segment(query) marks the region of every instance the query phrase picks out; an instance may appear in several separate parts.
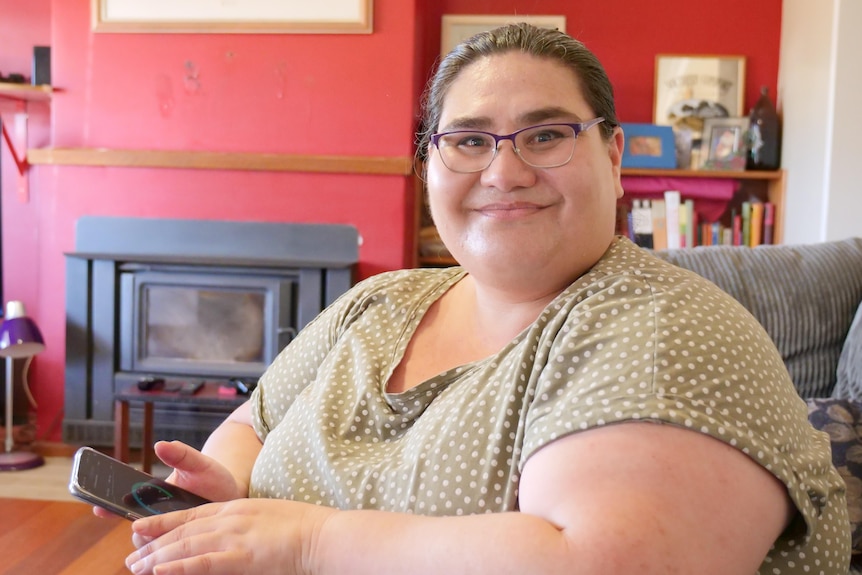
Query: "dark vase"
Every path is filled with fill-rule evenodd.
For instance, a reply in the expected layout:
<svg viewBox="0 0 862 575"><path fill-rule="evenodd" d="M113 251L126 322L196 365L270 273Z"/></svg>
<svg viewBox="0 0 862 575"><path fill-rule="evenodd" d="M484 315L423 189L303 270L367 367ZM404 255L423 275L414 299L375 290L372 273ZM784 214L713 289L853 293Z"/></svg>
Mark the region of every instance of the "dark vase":
<svg viewBox="0 0 862 575"><path fill-rule="evenodd" d="M768 87L762 87L760 97L750 112L749 147L746 168L752 170L774 170L780 168L780 156L781 130L780 121L775 107L768 95Z"/></svg>

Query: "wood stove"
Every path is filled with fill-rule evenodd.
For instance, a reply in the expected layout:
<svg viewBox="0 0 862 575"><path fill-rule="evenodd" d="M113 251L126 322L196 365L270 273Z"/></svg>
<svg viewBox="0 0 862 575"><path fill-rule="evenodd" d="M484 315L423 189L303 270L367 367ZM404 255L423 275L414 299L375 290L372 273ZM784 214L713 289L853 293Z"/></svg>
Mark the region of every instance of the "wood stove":
<svg viewBox="0 0 862 575"><path fill-rule="evenodd" d="M358 257L358 232L353 226L336 224L304 224L103 217L82 217L76 224L75 251L66 255L66 346L64 442L108 446L113 444L113 396L116 391L134 384L140 377L152 375L171 380L204 381L227 381L233 378L256 379L284 346L320 311L350 287ZM156 439L178 439L199 447L230 410L229 406L200 408L166 407L155 412ZM140 413L132 413L132 444L140 443Z"/></svg>

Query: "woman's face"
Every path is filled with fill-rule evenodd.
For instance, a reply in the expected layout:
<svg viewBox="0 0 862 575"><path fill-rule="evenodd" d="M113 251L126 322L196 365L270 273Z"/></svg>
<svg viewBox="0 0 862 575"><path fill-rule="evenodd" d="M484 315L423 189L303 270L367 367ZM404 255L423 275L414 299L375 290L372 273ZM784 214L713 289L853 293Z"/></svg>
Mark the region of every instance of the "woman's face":
<svg viewBox="0 0 862 575"><path fill-rule="evenodd" d="M535 168L522 161L513 150L511 141L501 141L496 158L484 171L465 174L453 172L442 163L438 151L431 145L427 171L430 208L440 236L455 258L478 279L493 282L536 282L548 289L562 289L594 264L603 255L614 236L616 199L622 195L619 170L623 141L620 129L610 143L603 139L600 126L579 134L573 156L567 164L553 168ZM480 59L467 66L454 81L445 97L438 132L470 128L502 135L537 124L585 122L596 116L586 103L575 75L561 63L516 52L509 52Z"/></svg>

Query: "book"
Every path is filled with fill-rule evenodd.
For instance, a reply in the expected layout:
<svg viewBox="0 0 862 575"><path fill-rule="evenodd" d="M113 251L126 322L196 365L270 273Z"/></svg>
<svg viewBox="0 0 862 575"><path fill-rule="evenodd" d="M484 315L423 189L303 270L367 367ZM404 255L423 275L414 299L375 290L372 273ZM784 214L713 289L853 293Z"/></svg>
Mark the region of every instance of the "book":
<svg viewBox="0 0 862 575"><path fill-rule="evenodd" d="M664 191L666 228L667 232L667 245L668 249L676 249L681 247L680 236L680 192L675 190Z"/></svg>
<svg viewBox="0 0 862 575"><path fill-rule="evenodd" d="M772 202L767 202L764 204L763 241L764 244L773 244L774 240L774 228L775 206Z"/></svg>
<svg viewBox="0 0 862 575"><path fill-rule="evenodd" d="M750 233L751 227L751 203L746 201L741 204L741 234L742 236L740 245L747 246L751 246L750 241L751 237Z"/></svg>
<svg viewBox="0 0 862 575"><path fill-rule="evenodd" d="M652 210L649 200L634 200L632 204L632 221L634 240L637 245L645 248L652 249L654 244L653 238Z"/></svg>
<svg viewBox="0 0 862 575"><path fill-rule="evenodd" d="M662 198L651 201L651 209L653 233L653 249L658 250L668 248L667 242L666 211L665 202Z"/></svg>
<svg viewBox="0 0 862 575"><path fill-rule="evenodd" d="M686 225L685 230L680 232L684 234L686 247L693 247L697 244L695 240L696 236L696 232L698 225L696 214L694 210L694 201L691 199L686 199L683 204Z"/></svg>
<svg viewBox="0 0 862 575"><path fill-rule="evenodd" d="M760 202L755 202L751 204L750 227L750 240L749 245L753 247L762 244L763 215L764 209L764 204Z"/></svg>
<svg viewBox="0 0 862 575"><path fill-rule="evenodd" d="M732 241L731 245L737 246L742 245L742 216L734 211L732 218Z"/></svg>

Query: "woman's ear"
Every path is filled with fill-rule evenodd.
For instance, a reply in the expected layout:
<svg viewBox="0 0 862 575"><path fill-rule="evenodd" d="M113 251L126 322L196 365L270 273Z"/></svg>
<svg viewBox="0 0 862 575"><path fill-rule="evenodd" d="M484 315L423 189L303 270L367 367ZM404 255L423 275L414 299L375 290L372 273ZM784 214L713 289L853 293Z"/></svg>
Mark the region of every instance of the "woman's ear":
<svg viewBox="0 0 862 575"><path fill-rule="evenodd" d="M625 138L622 128L617 125L611 139L608 143L608 150L614 176L617 198L621 198L624 193L621 183L621 163L624 147Z"/></svg>

